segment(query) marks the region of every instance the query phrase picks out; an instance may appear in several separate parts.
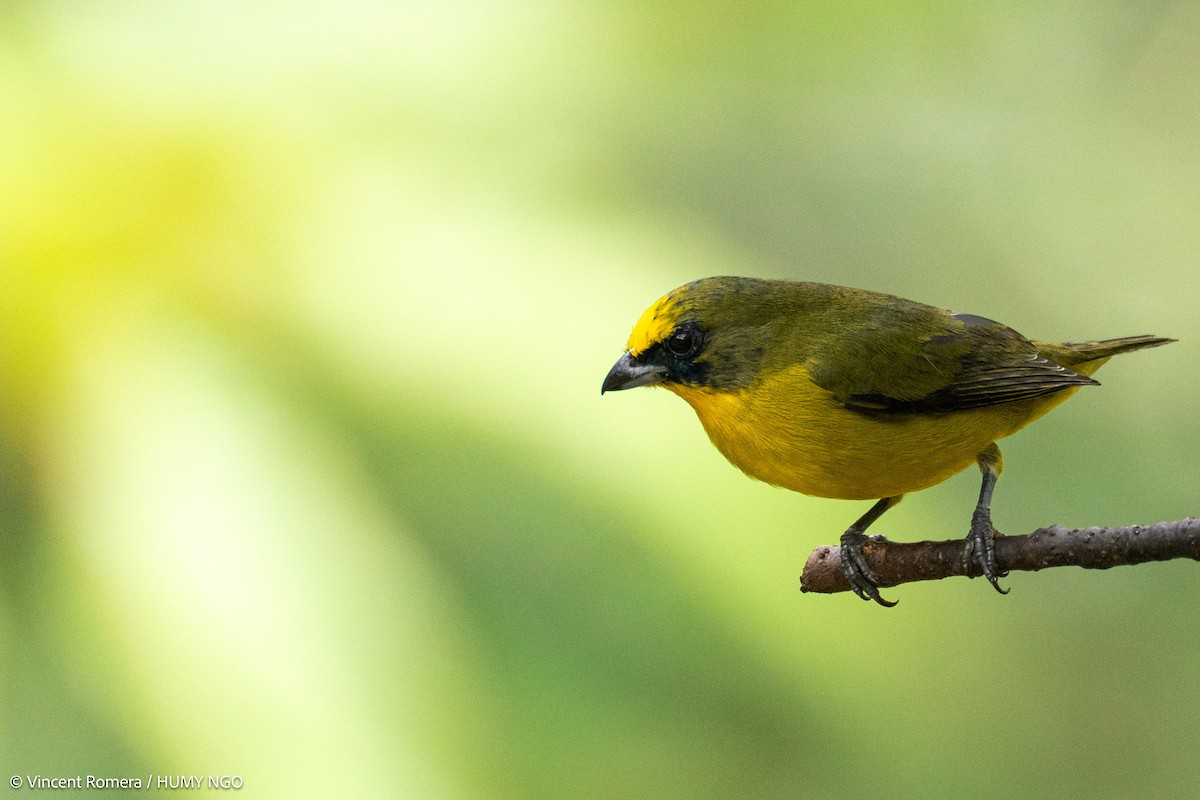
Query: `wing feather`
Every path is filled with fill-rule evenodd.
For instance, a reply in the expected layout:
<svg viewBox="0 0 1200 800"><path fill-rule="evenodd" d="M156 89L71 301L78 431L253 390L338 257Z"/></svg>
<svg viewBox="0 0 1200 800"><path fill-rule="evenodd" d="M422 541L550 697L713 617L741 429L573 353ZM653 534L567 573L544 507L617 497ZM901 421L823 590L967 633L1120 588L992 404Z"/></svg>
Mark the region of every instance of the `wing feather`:
<svg viewBox="0 0 1200 800"><path fill-rule="evenodd" d="M1031 341L1004 325L974 315L945 315L943 328L904 348L887 341L874 345L870 339L894 336L894 330L872 327L849 335L859 340L839 348L866 356L865 363L859 362L853 377L835 373L831 362L815 359L809 370L815 382L829 390L848 408L865 412L902 414L956 411L1030 399L1097 382L1044 356Z"/></svg>

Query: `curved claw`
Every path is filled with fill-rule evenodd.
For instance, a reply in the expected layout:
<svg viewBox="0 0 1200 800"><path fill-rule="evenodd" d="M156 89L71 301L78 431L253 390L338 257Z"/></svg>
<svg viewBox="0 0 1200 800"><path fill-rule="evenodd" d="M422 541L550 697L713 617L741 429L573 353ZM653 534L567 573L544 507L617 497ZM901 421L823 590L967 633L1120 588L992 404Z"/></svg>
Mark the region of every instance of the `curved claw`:
<svg viewBox="0 0 1200 800"><path fill-rule="evenodd" d="M878 578L867 562L862 552L862 544L868 539L862 532L852 529L842 535L840 542L840 556L844 574L854 593L865 601L872 600L884 607L894 607L899 601L888 601L881 596L878 587Z"/></svg>
<svg viewBox="0 0 1200 800"><path fill-rule="evenodd" d="M981 573L1000 594L1008 594L1010 590L1001 587L998 582L999 578L1007 577L1008 571L999 568L995 552L995 531L990 520L990 515L977 513L973 517L970 531L964 543L963 556L964 567L969 571L972 566L978 567Z"/></svg>

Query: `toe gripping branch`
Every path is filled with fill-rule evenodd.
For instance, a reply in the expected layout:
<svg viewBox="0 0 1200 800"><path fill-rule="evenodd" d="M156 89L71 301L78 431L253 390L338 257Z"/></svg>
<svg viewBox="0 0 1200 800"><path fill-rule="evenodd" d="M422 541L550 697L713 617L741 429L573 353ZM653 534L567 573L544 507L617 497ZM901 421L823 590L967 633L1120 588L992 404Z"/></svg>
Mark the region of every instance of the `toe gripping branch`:
<svg viewBox="0 0 1200 800"><path fill-rule="evenodd" d="M867 537L863 532L852 529L842 535L840 543L840 560L844 576L852 591L863 600L872 600L885 607L894 607L898 602L884 599L879 592L881 581L866 559L863 549L864 544L870 546L876 542L884 541L882 536Z"/></svg>
<svg viewBox="0 0 1200 800"><path fill-rule="evenodd" d="M963 546L963 564L967 574L972 577L972 565L978 569L978 574L982 574L999 593L1007 594L1008 590L1000 587L998 579L1009 574L999 568L996 554L995 539L996 532L991 522L990 505L996 483L1003 466L1003 459L997 446L993 443L978 456L978 463L982 476L980 494L973 515L970 529Z"/></svg>
<svg viewBox="0 0 1200 800"><path fill-rule="evenodd" d="M977 509L973 516L971 528L963 544L962 558L965 574L969 577L984 576L1000 594L1007 594L1010 590L1001 587L998 582L999 578L1008 576L1008 570L1000 570L996 554L996 536L1003 536L994 529L987 509Z"/></svg>
<svg viewBox="0 0 1200 800"><path fill-rule="evenodd" d="M884 607L894 607L898 601L889 601L883 598L879 591L880 579L864 556L864 545L869 547L875 542L883 541L883 537L875 536L867 537L864 531L885 512L899 502L903 496L895 496L879 500L843 534L840 540L840 560L844 576L851 589L863 600L873 600Z"/></svg>

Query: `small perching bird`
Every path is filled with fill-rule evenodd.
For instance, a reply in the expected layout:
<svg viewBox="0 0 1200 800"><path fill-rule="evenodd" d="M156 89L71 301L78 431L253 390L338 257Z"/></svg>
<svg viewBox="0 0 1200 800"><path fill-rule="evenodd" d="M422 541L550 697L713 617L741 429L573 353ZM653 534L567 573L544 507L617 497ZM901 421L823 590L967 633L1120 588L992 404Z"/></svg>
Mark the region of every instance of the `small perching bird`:
<svg viewBox="0 0 1200 800"><path fill-rule="evenodd" d="M1004 463L996 443L1051 410L1082 386L1098 383L1089 377L1113 355L1168 343L1173 339L1146 336L1068 343L1032 342L1005 325L974 315L957 313L873 291L817 283L718 276L689 283L669 293L645 310L629 337L627 350L604 379L602 392L661 384L690 403L715 446L736 466L754 478L812 496L877 502L840 536L842 564L852 588L862 598L893 606L880 595L877 578L861 554L867 528L906 494L933 486L975 463L982 471L982 486L964 546L964 560L975 565L999 592L1002 572L996 559L989 504Z"/></svg>

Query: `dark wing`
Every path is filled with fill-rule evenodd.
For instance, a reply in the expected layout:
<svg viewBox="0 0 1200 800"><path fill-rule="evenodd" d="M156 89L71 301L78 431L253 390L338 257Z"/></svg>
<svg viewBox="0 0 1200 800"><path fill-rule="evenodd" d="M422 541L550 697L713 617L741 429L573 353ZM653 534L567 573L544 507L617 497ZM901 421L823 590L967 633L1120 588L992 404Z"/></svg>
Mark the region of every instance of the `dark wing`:
<svg viewBox="0 0 1200 800"><path fill-rule="evenodd" d="M884 319L859 329L843 331L843 338L829 357L814 355L807 364L811 378L847 407L866 412L889 413L949 412L1029 399L1096 382L1043 356L1035 345L1007 326L978 316L940 312L936 316L920 308L922 319L897 326ZM895 330L909 330L917 334L896 342ZM851 371L839 366L853 363ZM888 313L903 314L906 310L898 309Z"/></svg>

